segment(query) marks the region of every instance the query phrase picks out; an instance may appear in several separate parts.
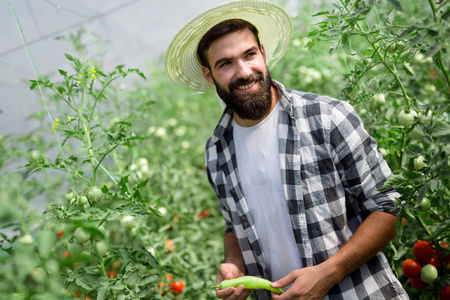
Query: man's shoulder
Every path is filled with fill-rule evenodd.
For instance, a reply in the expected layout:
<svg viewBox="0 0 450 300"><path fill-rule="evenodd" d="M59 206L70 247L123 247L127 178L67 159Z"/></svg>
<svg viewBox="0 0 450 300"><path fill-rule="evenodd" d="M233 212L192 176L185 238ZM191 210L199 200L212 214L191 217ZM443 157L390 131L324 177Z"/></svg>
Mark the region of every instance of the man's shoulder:
<svg viewBox="0 0 450 300"><path fill-rule="evenodd" d="M315 104L328 105L335 106L340 104L344 101L337 99L325 95L321 95L316 93L302 91L291 89L286 89L286 97L294 100L292 103L295 105L311 105Z"/></svg>

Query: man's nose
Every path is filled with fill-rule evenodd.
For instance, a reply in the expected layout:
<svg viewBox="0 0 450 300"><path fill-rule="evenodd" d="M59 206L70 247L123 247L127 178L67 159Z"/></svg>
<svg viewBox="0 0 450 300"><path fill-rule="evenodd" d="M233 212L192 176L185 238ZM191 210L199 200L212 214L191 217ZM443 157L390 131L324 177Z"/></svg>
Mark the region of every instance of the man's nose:
<svg viewBox="0 0 450 300"><path fill-rule="evenodd" d="M240 59L237 63L236 77L238 78L247 79L251 76L252 72L251 68L243 61L241 60Z"/></svg>

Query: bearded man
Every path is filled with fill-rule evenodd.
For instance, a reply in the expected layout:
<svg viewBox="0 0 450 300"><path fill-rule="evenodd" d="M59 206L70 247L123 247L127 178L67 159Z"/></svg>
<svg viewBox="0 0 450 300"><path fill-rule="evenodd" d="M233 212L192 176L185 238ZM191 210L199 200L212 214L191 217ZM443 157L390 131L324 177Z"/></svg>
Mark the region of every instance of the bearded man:
<svg viewBox="0 0 450 300"><path fill-rule="evenodd" d="M181 86L199 91L215 91L225 105L224 112L206 146L206 165L209 182L216 193L226 226L224 240L225 258L219 269L217 285L224 280L249 275L262 277L272 281L272 287L281 288L286 292L278 294L259 289L255 290L256 299L408 299L381 250L395 235L396 214L392 213L397 192L391 188L382 192L378 190L392 173L377 148L375 140L368 134L356 112L348 103L315 94L291 90L271 78L268 65L272 66L282 57L292 39L292 24L286 12L273 3L257 0L226 2L196 17L179 32L170 45L166 55L166 69L170 77ZM252 291L242 286L216 290L216 297L224 299L246 299Z"/></svg>

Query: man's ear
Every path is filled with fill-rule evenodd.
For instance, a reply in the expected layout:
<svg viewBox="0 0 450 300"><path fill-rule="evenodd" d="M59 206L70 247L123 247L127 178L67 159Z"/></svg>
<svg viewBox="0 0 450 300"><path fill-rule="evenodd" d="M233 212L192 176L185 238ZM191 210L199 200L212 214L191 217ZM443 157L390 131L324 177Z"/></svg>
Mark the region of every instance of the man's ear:
<svg viewBox="0 0 450 300"><path fill-rule="evenodd" d="M202 66L202 70L204 77L209 83L214 84L214 82L210 69L204 66Z"/></svg>
<svg viewBox="0 0 450 300"><path fill-rule="evenodd" d="M265 50L263 45L261 43L260 48L260 49L264 59L265 62L266 60L266 55Z"/></svg>

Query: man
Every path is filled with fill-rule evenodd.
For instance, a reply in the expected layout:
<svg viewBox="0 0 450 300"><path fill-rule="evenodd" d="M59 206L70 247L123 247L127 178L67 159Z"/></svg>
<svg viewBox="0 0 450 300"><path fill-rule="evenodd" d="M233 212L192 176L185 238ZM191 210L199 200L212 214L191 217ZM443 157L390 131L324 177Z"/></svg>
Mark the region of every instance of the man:
<svg viewBox="0 0 450 300"><path fill-rule="evenodd" d="M224 239L225 261L220 267L217 282L246 275L263 277L273 281L272 286L286 290L280 295L258 289L254 291L258 299L409 299L393 274L385 257L380 251L395 235L394 227L397 217L390 213L394 207L393 201L398 194L392 189L381 193L377 191L392 173L376 148L376 142L369 136L354 109L347 103L326 97L286 89L281 83L272 80L266 62L274 63L281 57L291 40L292 26L285 12L269 1L232 1L216 7L200 15L183 28L173 40L166 55L166 68L170 77L181 86L202 91L214 89L227 106L206 148L206 161L208 178L217 195L227 228ZM240 286L216 291L216 297L226 299L246 299L252 292Z"/></svg>

